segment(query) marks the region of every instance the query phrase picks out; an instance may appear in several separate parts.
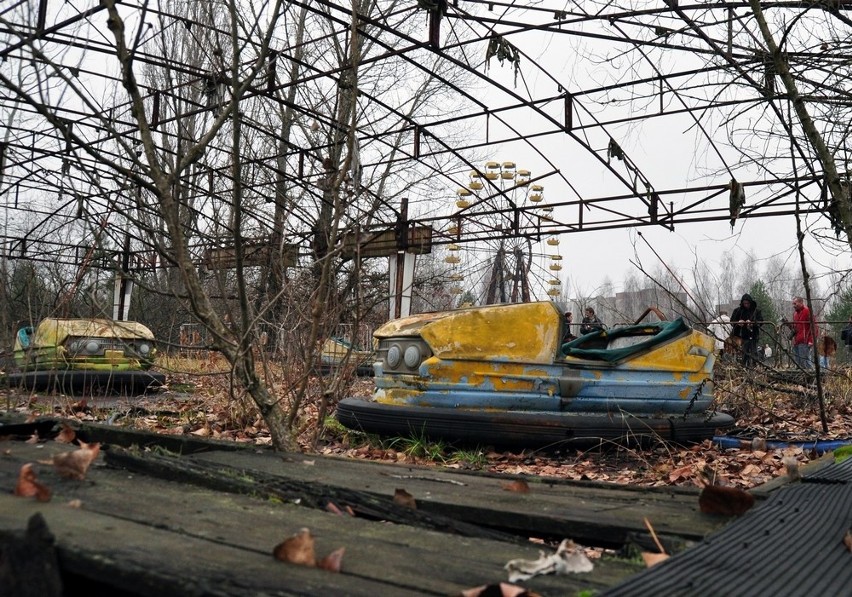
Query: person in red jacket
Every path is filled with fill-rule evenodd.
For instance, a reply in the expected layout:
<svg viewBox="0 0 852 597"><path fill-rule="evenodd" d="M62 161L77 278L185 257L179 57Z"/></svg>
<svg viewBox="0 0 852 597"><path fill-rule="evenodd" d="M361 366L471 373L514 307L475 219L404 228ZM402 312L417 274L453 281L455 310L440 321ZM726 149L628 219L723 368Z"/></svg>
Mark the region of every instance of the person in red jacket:
<svg viewBox="0 0 852 597"><path fill-rule="evenodd" d="M792 302L794 310L793 321L792 326L795 333L792 340L793 348L793 358L795 363L800 367L807 370L813 368L813 363L812 350L815 342L816 326L813 324L810 309L805 305L802 297L797 296L793 298Z"/></svg>

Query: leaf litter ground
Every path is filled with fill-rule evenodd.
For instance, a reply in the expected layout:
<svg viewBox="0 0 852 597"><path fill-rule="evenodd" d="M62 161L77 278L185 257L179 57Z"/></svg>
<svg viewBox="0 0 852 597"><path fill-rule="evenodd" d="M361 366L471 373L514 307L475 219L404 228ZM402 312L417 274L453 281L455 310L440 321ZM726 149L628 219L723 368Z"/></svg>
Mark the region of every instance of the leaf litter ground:
<svg viewBox="0 0 852 597"><path fill-rule="evenodd" d="M830 370L822 378L822 408L814 380L768 369L744 371L729 367L716 371L716 409L733 414L737 421L736 431L758 439L744 448L722 449L709 440L691 447L662 443L642 449L607 445L589 449L499 451L485 445L455 449L443 444L427 443L415 438L377 438L347 431L333 424L318 428L319 399L328 387L326 378L312 377L310 389L297 418L297 438L302 451L355 458L486 471L515 475L533 475L648 486L702 486L708 483L749 489L786 473L791 457L802 466L819 455L791 445L782 449L766 449L760 438L809 441L852 438L852 369ZM44 395L7 394L7 408L28 415L53 415L112 424L157 433L175 435L185 434L269 446L272 441L260 415L245 397L235 397L224 369L211 363L190 373L170 373L168 387L156 395L129 399L92 397L86 400ZM353 378L344 395L369 396L374 388L370 378ZM288 400L291 392L283 374L276 379L272 373L271 390Z"/></svg>

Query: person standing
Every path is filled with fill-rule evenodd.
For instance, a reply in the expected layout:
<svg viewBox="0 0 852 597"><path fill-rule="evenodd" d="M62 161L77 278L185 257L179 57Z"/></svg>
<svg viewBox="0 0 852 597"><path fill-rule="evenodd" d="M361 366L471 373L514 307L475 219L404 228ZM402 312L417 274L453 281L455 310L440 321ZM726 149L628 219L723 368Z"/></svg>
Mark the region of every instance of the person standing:
<svg viewBox="0 0 852 597"><path fill-rule="evenodd" d="M585 315L580 326L580 334L582 335L590 333L595 331L604 329L604 325L596 315L594 309L588 306L584 311Z"/></svg>
<svg viewBox="0 0 852 597"><path fill-rule="evenodd" d="M747 293L742 296L739 306L731 314L732 336L739 338L741 343L740 348L742 352L742 364L747 367L755 364L761 360L758 353L759 345L760 324L763 320L763 316L752 296Z"/></svg>
<svg viewBox="0 0 852 597"><path fill-rule="evenodd" d="M841 332L841 339L846 348L847 352L852 352L852 315L850 315L849 320L847 324Z"/></svg>
<svg viewBox="0 0 852 597"><path fill-rule="evenodd" d="M792 341L793 349L792 351L794 363L803 369L808 370L813 368L813 360L811 351L814 345L814 337L815 329L812 321L810 309L805 305L802 297L796 296L792 301L794 311L792 324L794 333Z"/></svg>

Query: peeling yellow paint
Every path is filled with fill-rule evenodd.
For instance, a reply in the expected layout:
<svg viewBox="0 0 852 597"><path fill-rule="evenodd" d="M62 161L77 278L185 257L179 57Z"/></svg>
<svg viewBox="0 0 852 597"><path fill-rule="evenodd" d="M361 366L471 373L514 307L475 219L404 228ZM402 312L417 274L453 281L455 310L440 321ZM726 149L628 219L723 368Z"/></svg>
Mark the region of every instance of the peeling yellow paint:
<svg viewBox="0 0 852 597"><path fill-rule="evenodd" d="M702 369L707 357L700 354L690 354L690 349L694 346L704 349L708 354L712 353L714 347L712 338L700 332L692 331L690 335L660 347L651 352L632 359L624 365L627 369L636 370L650 370L669 371L675 374L682 372L688 374Z"/></svg>
<svg viewBox="0 0 852 597"><path fill-rule="evenodd" d="M492 355L488 358L513 362L540 363L552 363L559 347L561 329L560 312L553 302L538 302L507 305L498 305L419 315L392 321L378 329L375 334L376 338L421 335L429 344L434 354L443 359L480 359L482 354Z"/></svg>

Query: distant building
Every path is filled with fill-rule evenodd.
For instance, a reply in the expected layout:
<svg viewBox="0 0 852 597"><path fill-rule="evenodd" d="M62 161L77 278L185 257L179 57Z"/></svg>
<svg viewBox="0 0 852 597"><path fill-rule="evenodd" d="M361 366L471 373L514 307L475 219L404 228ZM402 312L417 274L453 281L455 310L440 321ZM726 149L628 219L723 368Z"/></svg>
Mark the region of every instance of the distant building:
<svg viewBox="0 0 852 597"><path fill-rule="evenodd" d="M566 309L573 312L575 322L581 321L583 314L583 309L588 306L594 308L597 315L607 326L630 324L634 323L649 307L658 307L669 321L681 316L687 317L688 298L686 293L682 292L671 294L661 289L648 288L637 291L618 292L614 297L599 296L583 300L575 299L570 300ZM657 317L652 313L645 319L649 321L658 321Z"/></svg>

